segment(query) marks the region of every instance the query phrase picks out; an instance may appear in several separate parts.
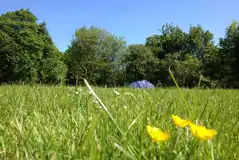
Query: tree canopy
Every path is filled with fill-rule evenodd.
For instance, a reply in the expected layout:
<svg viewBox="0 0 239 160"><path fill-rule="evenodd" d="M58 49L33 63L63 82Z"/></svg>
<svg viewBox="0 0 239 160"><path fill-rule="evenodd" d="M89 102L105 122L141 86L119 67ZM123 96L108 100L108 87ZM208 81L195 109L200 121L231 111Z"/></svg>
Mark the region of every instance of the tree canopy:
<svg viewBox="0 0 239 160"><path fill-rule="evenodd" d="M37 24L36 22L37 18L28 10L23 9L13 12L9 12L0 16L0 46L1 44L0 53L0 83L17 82L29 82L33 83L37 82L42 83L53 83L58 82L65 76L64 73L65 72L64 63L59 59L60 55L58 50L52 41L51 37L48 33L45 23Z"/></svg>
<svg viewBox="0 0 239 160"><path fill-rule="evenodd" d="M60 52L54 43L48 31L46 22L37 23L37 17L31 13L29 9L22 9L12 12L8 12L0 16L0 83L32 83L57 84L66 80L66 84L73 84L80 83L81 78L85 78L92 84L100 86L122 86L133 81L146 79L159 86L170 86L174 85L172 80L169 75L168 70L170 66L180 86L189 87L218 87L239 88L239 26L237 21L233 21L225 30L225 37L220 37L218 46L214 42L214 36L209 30L205 30L202 25L190 26L188 32L183 31L179 26L169 23L165 24L159 28L160 33L145 38L145 44L133 44L127 45L126 41L123 37L119 37L101 28L93 26L85 26L78 28L75 32L70 45L64 53Z"/></svg>
<svg viewBox="0 0 239 160"><path fill-rule="evenodd" d="M116 85L116 82L118 82L121 74L124 67L121 62L123 57L127 52L126 42L121 38L117 37L106 31L100 28L92 26L88 28L87 27L83 27L77 30L70 46L66 53L68 58L68 76L69 80L75 80L79 78L83 78L87 79L90 83L94 84L103 85Z"/></svg>

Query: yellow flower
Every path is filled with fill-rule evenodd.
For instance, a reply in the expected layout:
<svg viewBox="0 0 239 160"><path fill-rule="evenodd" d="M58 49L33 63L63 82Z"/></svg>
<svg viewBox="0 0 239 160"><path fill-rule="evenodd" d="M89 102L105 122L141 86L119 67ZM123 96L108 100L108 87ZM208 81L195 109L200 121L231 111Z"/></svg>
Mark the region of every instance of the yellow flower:
<svg viewBox="0 0 239 160"><path fill-rule="evenodd" d="M148 126L150 125L147 125L147 129L148 133L151 137L154 142L158 142L167 140L169 138L169 134L165 132L162 132L159 128Z"/></svg>
<svg viewBox="0 0 239 160"><path fill-rule="evenodd" d="M202 140L209 140L213 138L217 133L217 131L213 129L207 129L207 128L203 126L199 126L192 123L190 123L191 133L192 131L193 136L194 136Z"/></svg>
<svg viewBox="0 0 239 160"><path fill-rule="evenodd" d="M172 115L172 118L175 125L183 128L184 127L188 126L190 122L191 121L182 119L178 116Z"/></svg>

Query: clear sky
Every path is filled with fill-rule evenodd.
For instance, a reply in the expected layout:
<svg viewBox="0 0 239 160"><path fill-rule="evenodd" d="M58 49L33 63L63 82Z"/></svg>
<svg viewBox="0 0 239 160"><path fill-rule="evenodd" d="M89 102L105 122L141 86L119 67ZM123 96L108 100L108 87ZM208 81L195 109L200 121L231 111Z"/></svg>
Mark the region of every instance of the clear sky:
<svg viewBox="0 0 239 160"><path fill-rule="evenodd" d="M63 52L69 44L76 29L82 27L83 25L90 26L92 25L103 28L118 36L124 36L125 40L130 44L144 44L147 37L158 32L162 25L166 23L171 23L179 25L184 31L188 31L190 24L194 25L201 24L203 28L211 31L214 35L215 40L224 36L225 28L234 20L239 20L239 12L238 8L239 4L239 0L63 0L1 0L0 7L0 14L23 8L25 9L29 8L32 13L37 16L40 22L45 21L50 34L57 47Z"/></svg>

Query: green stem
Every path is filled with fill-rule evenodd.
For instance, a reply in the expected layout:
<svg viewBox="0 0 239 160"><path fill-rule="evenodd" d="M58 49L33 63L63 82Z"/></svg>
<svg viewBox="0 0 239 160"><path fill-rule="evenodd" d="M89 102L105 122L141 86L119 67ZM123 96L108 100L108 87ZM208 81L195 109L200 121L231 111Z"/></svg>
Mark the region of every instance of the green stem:
<svg viewBox="0 0 239 160"><path fill-rule="evenodd" d="M177 145L179 141L180 135L181 137L182 132L181 128L178 128L177 132L177 136L176 141L174 144L173 150L175 150Z"/></svg>
<svg viewBox="0 0 239 160"><path fill-rule="evenodd" d="M185 105L187 107L188 113L190 112L190 108L181 90L177 83L177 82L169 66L169 71L170 75L174 82L176 86L181 97L182 98Z"/></svg>
<svg viewBox="0 0 239 160"><path fill-rule="evenodd" d="M214 151L213 144L211 140L208 141L208 142L211 149L211 156L212 160L214 160Z"/></svg>

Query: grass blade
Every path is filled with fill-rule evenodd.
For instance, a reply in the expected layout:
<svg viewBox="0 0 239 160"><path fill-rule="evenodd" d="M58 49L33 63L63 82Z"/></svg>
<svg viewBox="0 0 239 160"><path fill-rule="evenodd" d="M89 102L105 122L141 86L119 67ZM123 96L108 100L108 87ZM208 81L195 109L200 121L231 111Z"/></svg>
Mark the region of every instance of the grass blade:
<svg viewBox="0 0 239 160"><path fill-rule="evenodd" d="M114 124L117 128L121 134L122 136L123 134L123 133L121 129L119 127L114 119L110 113L107 108L101 100L93 90L91 86L89 84L85 78L84 81L89 90L92 94L97 100L102 107L108 115Z"/></svg>
<svg viewBox="0 0 239 160"><path fill-rule="evenodd" d="M175 84L182 99L186 107L187 107L188 113L190 113L190 109L189 105L186 100L183 93L178 84L169 66L169 71L170 75L173 80Z"/></svg>

